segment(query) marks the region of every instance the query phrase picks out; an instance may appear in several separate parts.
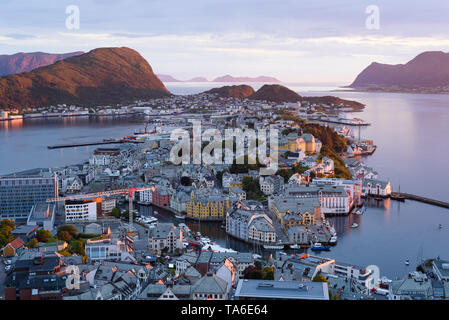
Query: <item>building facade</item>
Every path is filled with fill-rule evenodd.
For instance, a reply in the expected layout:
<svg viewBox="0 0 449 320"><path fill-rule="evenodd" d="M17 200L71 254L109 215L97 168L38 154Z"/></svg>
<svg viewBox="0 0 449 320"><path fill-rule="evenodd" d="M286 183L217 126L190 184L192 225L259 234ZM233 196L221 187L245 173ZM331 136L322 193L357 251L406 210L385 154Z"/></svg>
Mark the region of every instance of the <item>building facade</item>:
<svg viewBox="0 0 449 320"><path fill-rule="evenodd" d="M55 198L58 194L58 184L56 175L46 174L40 174L42 175L30 176L8 176L0 177L0 219L27 219L32 208L35 204L45 202L49 198Z"/></svg>

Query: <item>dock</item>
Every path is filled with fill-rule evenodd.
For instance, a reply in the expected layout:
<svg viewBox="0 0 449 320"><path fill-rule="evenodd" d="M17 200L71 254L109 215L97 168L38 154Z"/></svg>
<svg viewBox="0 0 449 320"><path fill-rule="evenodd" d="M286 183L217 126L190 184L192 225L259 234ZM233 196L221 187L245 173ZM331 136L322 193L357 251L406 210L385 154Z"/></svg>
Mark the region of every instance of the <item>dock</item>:
<svg viewBox="0 0 449 320"><path fill-rule="evenodd" d="M392 198L390 199L402 201L406 199L411 200L412 200L437 206L449 209L449 203L438 200L428 198L411 194L405 193L392 192L390 197Z"/></svg>
<svg viewBox="0 0 449 320"><path fill-rule="evenodd" d="M52 149L69 148L86 146L101 145L111 144L132 143L143 143L143 141L135 140L135 141L120 139L116 139L118 140L108 140L92 142L74 143L53 145L47 146L48 149Z"/></svg>

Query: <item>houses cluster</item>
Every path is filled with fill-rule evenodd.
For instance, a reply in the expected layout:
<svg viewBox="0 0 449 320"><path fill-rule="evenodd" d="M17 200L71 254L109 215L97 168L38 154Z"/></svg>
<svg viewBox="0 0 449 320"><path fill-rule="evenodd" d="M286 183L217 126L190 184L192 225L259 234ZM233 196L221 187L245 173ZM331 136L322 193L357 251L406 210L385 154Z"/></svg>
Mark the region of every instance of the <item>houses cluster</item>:
<svg viewBox="0 0 449 320"><path fill-rule="evenodd" d="M244 200L238 202L228 210L226 217L226 232L230 235L245 242L261 244L269 244L277 242L277 233L273 225L272 219L270 217L265 208L260 202L249 200Z"/></svg>

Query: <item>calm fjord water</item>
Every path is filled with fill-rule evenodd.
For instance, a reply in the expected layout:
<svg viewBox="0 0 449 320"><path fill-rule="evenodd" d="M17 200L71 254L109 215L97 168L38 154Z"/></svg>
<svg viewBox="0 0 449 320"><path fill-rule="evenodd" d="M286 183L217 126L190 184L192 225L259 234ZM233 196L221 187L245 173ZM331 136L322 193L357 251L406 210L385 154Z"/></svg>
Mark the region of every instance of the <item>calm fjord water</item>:
<svg viewBox="0 0 449 320"><path fill-rule="evenodd" d="M348 91L332 92L330 88L307 87L291 84L287 86L303 95L311 96L334 95L347 99L357 100L367 105L364 111L353 115L371 123L371 126L361 129L362 138L373 139L378 148L373 155L363 159L367 164L377 169L380 178L390 179L395 192L400 184L400 190L449 202L449 95L398 94L394 93L365 93ZM370 202L364 215L330 219L338 233L340 243L329 252L321 254L343 261L363 266L374 264L379 266L382 274L391 277L400 277L414 268L418 257L435 257L439 255L449 260L449 210L410 201L403 203L388 200L384 202ZM52 167L80 163L87 160L96 146L67 149L47 150L48 145L64 143L101 140L105 138L117 138L131 134L143 125L130 117L116 118L71 118L47 120L35 120L0 122L0 175L40 167ZM223 230L216 225L190 225L223 245L229 245L236 249L247 248L244 244L227 238ZM197 93L219 85L214 83L198 84L181 83L166 85L174 94L188 94ZM356 230L349 227L354 221L361 225ZM412 264L407 268L403 262L408 258ZM438 229L440 223L444 228Z"/></svg>

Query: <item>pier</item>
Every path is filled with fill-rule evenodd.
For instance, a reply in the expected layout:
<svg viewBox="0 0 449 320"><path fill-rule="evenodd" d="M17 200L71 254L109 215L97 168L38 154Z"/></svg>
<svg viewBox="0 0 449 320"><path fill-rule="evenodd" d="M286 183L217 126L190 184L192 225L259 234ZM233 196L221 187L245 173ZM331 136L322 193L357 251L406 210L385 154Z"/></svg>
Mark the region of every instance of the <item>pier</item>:
<svg viewBox="0 0 449 320"><path fill-rule="evenodd" d="M424 197L411 194L405 193L392 192L390 197L394 200L398 200L400 201L405 199L412 200L437 206L449 209L449 203L437 200Z"/></svg>
<svg viewBox="0 0 449 320"><path fill-rule="evenodd" d="M135 140L128 140L119 139L115 140L110 140L93 142L75 143L67 144L63 144L47 146L48 149L53 149L68 148L85 146L102 145L111 144L132 143L143 143L143 141Z"/></svg>

